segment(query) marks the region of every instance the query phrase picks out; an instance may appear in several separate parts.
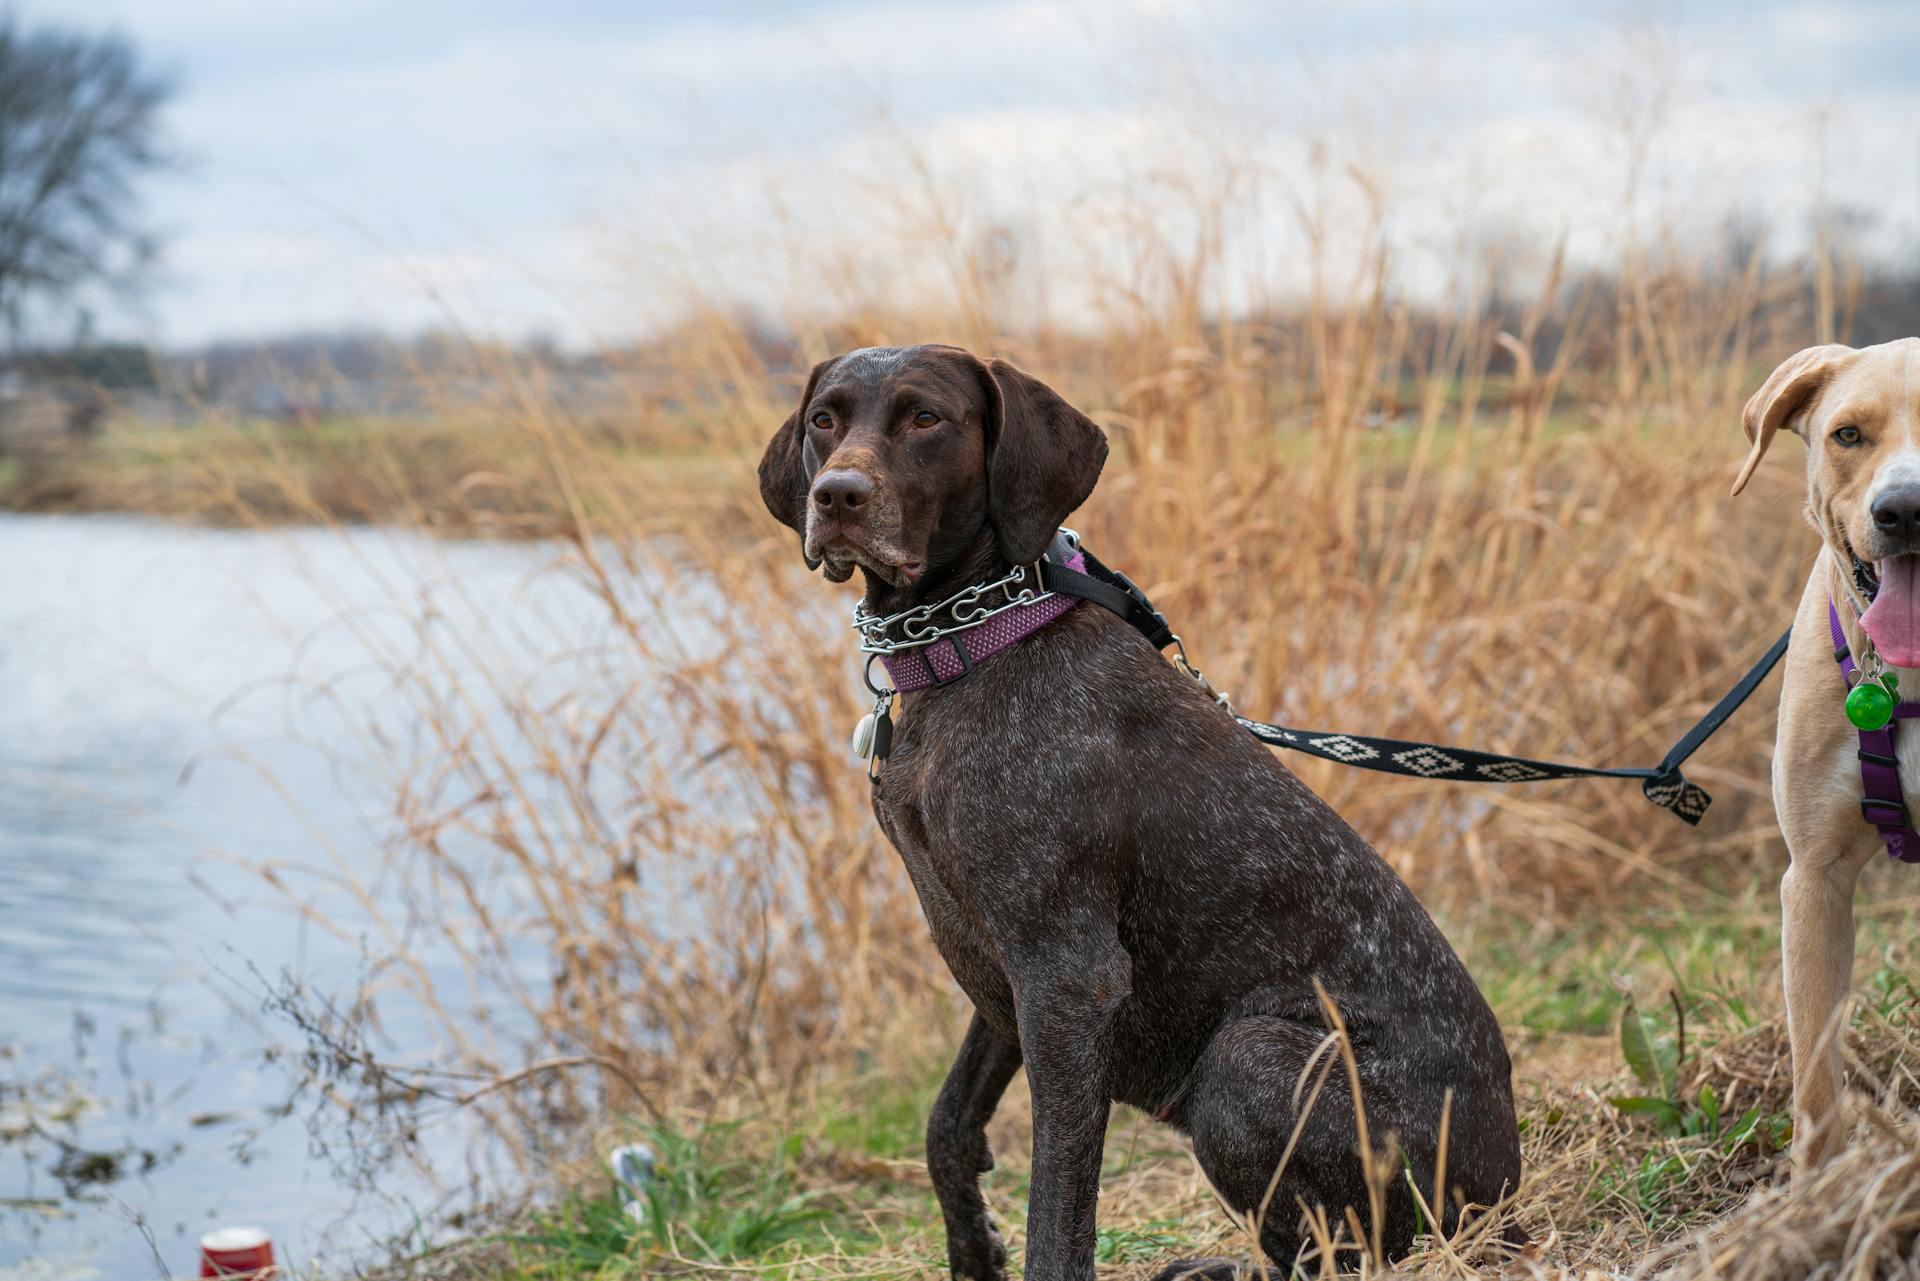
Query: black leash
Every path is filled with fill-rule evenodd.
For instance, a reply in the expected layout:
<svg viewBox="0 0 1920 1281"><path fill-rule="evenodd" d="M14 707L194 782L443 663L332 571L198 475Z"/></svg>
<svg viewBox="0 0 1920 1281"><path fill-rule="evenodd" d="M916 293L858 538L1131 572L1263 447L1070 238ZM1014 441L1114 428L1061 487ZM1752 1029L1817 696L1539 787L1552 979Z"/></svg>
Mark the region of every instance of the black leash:
<svg viewBox="0 0 1920 1281"><path fill-rule="evenodd" d="M1786 653L1791 633L1789 628L1752 667L1653 767L1597 768L1390 738L1293 729L1236 715L1235 719L1258 739L1269 744L1368 770L1410 777L1484 783L1510 783L1581 777L1638 779L1648 800L1696 826L1712 802L1708 793L1683 775L1680 767L1752 694ZM1121 616L1159 650L1179 641L1164 616L1126 575L1109 568L1080 545L1088 573L1076 573L1050 555L1041 564L1041 580L1047 590L1093 602Z"/></svg>

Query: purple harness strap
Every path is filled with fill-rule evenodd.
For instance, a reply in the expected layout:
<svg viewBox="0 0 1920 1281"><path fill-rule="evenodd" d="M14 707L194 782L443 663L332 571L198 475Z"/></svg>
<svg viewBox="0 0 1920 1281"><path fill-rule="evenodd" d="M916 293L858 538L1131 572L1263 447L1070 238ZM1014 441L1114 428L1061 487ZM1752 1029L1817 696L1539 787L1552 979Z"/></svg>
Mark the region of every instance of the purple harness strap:
<svg viewBox="0 0 1920 1281"><path fill-rule="evenodd" d="M1863 817L1880 832L1890 857L1906 863L1920 863L1920 834L1913 829L1904 802L1896 752L1896 730L1900 720L1920 718L1920 702L1900 701L1887 725L1877 730L1860 730L1858 755L1864 792L1861 808ZM1858 670L1853 658L1834 603L1829 601L1829 621L1836 659L1840 662L1846 686L1851 690Z"/></svg>
<svg viewBox="0 0 1920 1281"><path fill-rule="evenodd" d="M971 671L973 665L1014 644L1064 615L1078 603L1075 597L1057 593L1037 602L1008 609L980 624L918 648L882 657L894 691L904 693L950 683ZM1077 550L1065 563L1069 569L1085 573L1085 556Z"/></svg>

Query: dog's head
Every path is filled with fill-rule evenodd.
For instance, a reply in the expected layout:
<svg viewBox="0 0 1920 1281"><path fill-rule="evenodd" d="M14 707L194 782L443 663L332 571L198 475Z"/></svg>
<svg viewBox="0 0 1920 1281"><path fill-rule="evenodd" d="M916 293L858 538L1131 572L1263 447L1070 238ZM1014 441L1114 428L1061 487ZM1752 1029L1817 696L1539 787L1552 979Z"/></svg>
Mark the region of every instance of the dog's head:
<svg viewBox="0 0 1920 1281"><path fill-rule="evenodd" d="M1744 408L1744 428L1753 446L1732 490L1736 495L1743 489L1778 431L1784 428L1800 435L1808 446L1808 517L1845 569L1855 557L1877 575L1881 587L1862 623L1883 658L1899 668L1920 668L1920 337L1860 349L1833 344L1805 349L1780 364Z"/></svg>
<svg viewBox="0 0 1920 1281"><path fill-rule="evenodd" d="M1091 493L1107 454L1106 438L1097 426L1044 384L1002 360L982 360L957 347L918 346L860 349L822 362L812 370L797 408L775 433L758 467L762 497L771 512L800 535L804 557L834 581L845 581L857 566L890 589L905 590L991 539L1000 557L1010 564L1026 564L1042 556L1060 522Z"/></svg>

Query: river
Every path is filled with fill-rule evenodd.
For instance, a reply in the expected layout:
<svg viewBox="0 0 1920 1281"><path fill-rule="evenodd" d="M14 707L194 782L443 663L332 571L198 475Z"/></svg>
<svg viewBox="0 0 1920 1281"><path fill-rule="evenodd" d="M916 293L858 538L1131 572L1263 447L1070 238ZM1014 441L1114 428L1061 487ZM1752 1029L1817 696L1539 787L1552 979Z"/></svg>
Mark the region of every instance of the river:
<svg viewBox="0 0 1920 1281"><path fill-rule="evenodd" d="M198 1234L228 1223L268 1228L284 1261L337 1273L440 1208L447 1190L417 1167L384 1172L376 1195L348 1186L297 1111L282 1118L291 1078L266 1055L298 1041L284 1020L263 1010L266 991L289 974L319 993L351 991L363 962L347 901L314 877L313 899L347 937L306 925L258 875L261 866L372 870L392 799L342 752L354 707L382 697L382 673L368 661L368 626L404 629L409 609L475 610L538 624L512 628L506 661L536 670L594 618L596 605L571 578L542 571L557 553L544 545L462 542L380 530L237 531L184 528L125 518L0 516L0 1279L194 1275ZM455 1118L426 1137L427 1156L456 1163L464 1181L472 1138ZM430 1049L399 1006L383 1028L396 1052ZM428 935L414 944L417 961L451 975L454 959Z"/></svg>

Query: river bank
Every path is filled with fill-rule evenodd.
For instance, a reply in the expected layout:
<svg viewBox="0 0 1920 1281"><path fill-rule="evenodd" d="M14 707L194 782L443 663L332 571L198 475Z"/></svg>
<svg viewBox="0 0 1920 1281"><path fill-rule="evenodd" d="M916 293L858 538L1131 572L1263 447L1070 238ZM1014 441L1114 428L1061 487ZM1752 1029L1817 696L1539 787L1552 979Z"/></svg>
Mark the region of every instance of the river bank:
<svg viewBox="0 0 1920 1281"><path fill-rule="evenodd" d="M12 441L0 455L0 510L28 514L116 514L216 526L242 526L386 523L464 537L537 538L564 534L577 516L609 516L608 506L646 495L642 524L670 530L708 505L714 486L751 468L752 458L666 424L643 431L612 424L537 424L478 410L452 414L403 418L360 417L291 422L253 421L170 424L128 419L111 420L95 439L48 435ZM551 478L555 454L592 457L598 483L585 508L570 504Z"/></svg>
<svg viewBox="0 0 1920 1281"><path fill-rule="evenodd" d="M1397 1276L1625 1276L1669 1266L1674 1276L1768 1277L1806 1251L1864 1262L1906 1257L1915 1227L1898 1191L1872 1177L1913 1166L1920 1146L1920 1093L1899 1065L1920 1049L1920 995L1910 981L1916 906L1897 868L1876 868L1862 893L1885 907L1866 913L1851 1050L1878 1116L1830 1179L1789 1199L1785 1150L1792 1133L1772 896L1759 893L1716 914L1650 912L1545 935L1494 915L1450 931L1496 1007L1513 1049L1526 1164L1524 1185L1508 1211L1534 1242L1520 1258L1471 1227L1445 1243L1427 1238ZM655 1178L638 1189L617 1186L602 1166L556 1176L544 1208L379 1272L380 1281L498 1281L716 1275L821 1281L852 1276L905 1280L945 1274L944 1236L923 1160L925 1118L965 1019L961 1001L902 1016L885 1054L859 1073L814 1079L801 1092L659 1124L602 1119L599 1148L641 1141L656 1155ZM1250 1255L1252 1238L1223 1213L1178 1134L1123 1106L1109 1121L1095 1258L1102 1278L1144 1280L1173 1256ZM1023 1077L1017 1079L989 1130L996 1168L982 1180L988 1205L1010 1247L1009 1275L1020 1270L1032 1122ZM1649 1059L1622 1038L1623 1023L1644 1030ZM1379 1273L1348 1253L1342 1266Z"/></svg>

